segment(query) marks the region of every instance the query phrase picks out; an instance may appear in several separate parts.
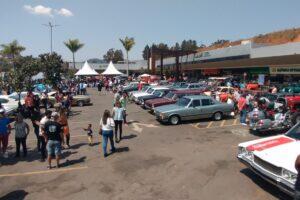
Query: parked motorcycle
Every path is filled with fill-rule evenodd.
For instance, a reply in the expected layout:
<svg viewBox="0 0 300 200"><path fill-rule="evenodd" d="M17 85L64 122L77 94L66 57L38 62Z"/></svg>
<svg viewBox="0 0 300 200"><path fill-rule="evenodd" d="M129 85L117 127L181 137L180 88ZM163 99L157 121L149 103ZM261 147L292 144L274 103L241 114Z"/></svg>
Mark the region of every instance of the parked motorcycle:
<svg viewBox="0 0 300 200"><path fill-rule="evenodd" d="M259 133L275 131L283 131L288 129L292 127L291 116L290 111L285 112L279 111L276 112L273 117L267 116L269 117L266 117L266 113L260 110L256 109L253 110L253 111L248 114L249 124L250 131L255 133Z"/></svg>

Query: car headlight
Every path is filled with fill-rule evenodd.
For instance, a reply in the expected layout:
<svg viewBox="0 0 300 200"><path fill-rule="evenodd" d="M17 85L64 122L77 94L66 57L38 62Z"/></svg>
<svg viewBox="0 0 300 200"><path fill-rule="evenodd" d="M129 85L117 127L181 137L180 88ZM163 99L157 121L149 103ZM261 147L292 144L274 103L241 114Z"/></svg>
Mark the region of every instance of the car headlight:
<svg viewBox="0 0 300 200"><path fill-rule="evenodd" d="M297 179L297 174L294 173L288 170L284 169L282 169L282 177L287 180L293 183L295 183Z"/></svg>
<svg viewBox="0 0 300 200"><path fill-rule="evenodd" d="M247 152L246 148L242 147L239 146L238 149L238 153L239 155L243 154L243 155L247 153Z"/></svg>
<svg viewBox="0 0 300 200"><path fill-rule="evenodd" d="M252 151L248 151L245 147L238 147L238 155L241 155L247 158L248 159L253 161L254 160L254 156Z"/></svg>
<svg viewBox="0 0 300 200"><path fill-rule="evenodd" d="M162 113L160 113L160 118L163 119L164 119L166 115Z"/></svg>

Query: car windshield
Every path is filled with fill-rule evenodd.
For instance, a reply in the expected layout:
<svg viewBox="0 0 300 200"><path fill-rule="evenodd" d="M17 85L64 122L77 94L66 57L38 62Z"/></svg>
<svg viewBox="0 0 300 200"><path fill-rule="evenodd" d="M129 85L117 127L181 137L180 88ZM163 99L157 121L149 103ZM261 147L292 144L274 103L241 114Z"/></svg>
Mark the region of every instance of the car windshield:
<svg viewBox="0 0 300 200"><path fill-rule="evenodd" d="M165 98L172 99L174 95L174 93L173 92L169 92L165 97Z"/></svg>
<svg viewBox="0 0 300 200"><path fill-rule="evenodd" d="M190 101L190 99L186 98L182 97L184 98L181 98L175 103L179 106L183 106L184 107L188 105Z"/></svg>
<svg viewBox="0 0 300 200"><path fill-rule="evenodd" d="M153 95L159 97L157 96L161 96L162 92L163 91L155 91L153 94Z"/></svg>
<svg viewBox="0 0 300 200"><path fill-rule="evenodd" d="M289 137L293 138L294 139L300 140L300 123L299 123L296 125L288 131L286 135Z"/></svg>
<svg viewBox="0 0 300 200"><path fill-rule="evenodd" d="M152 94L152 92L155 90L153 89L152 88L148 90L147 93Z"/></svg>
<svg viewBox="0 0 300 200"><path fill-rule="evenodd" d="M182 88L188 88L188 84L183 84L179 87Z"/></svg>
<svg viewBox="0 0 300 200"><path fill-rule="evenodd" d="M142 88L142 90L143 92L148 91L146 90L150 87L146 86Z"/></svg>

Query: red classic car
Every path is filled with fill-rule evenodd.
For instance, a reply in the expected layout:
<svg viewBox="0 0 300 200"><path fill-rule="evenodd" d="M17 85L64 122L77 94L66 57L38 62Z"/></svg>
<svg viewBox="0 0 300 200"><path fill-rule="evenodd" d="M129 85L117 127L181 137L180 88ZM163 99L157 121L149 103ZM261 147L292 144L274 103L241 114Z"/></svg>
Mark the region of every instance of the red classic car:
<svg viewBox="0 0 300 200"><path fill-rule="evenodd" d="M198 95L203 93L205 91L202 89L198 89L200 90L181 90L171 91L165 96L161 98L157 98L145 101L145 108L150 110L153 111L156 107L164 105L172 104L176 103L178 99L184 96L193 95Z"/></svg>

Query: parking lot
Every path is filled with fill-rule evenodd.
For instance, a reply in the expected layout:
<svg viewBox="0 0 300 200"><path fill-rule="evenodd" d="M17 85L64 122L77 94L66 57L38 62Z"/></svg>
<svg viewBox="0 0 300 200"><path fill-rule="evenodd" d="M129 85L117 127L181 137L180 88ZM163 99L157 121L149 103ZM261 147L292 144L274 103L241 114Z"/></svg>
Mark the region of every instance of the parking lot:
<svg viewBox="0 0 300 200"><path fill-rule="evenodd" d="M229 118L219 121L206 120L187 122L177 126L163 125L156 121L155 117L135 104L129 104L127 109L129 126L124 126L124 140L117 144L117 152L106 158L102 157L101 140L97 133L99 119L105 109L112 109L112 94L99 94L92 88L90 92L93 105L85 107L74 107L72 115L69 120L71 132L71 148L63 151L62 167L58 169L46 170L47 164L39 161L39 156L35 148L36 140L32 132L27 140L29 148L28 158L13 159L14 147L14 137L10 136L10 159L1 158L0 177L0 199L120 199L233 199L252 199L258 200L287 199L289 198L272 186L261 179L237 161L236 156L238 143L259 137L249 134L247 127L240 125L238 118ZM95 146L90 147L83 129L90 122L93 126Z"/></svg>

